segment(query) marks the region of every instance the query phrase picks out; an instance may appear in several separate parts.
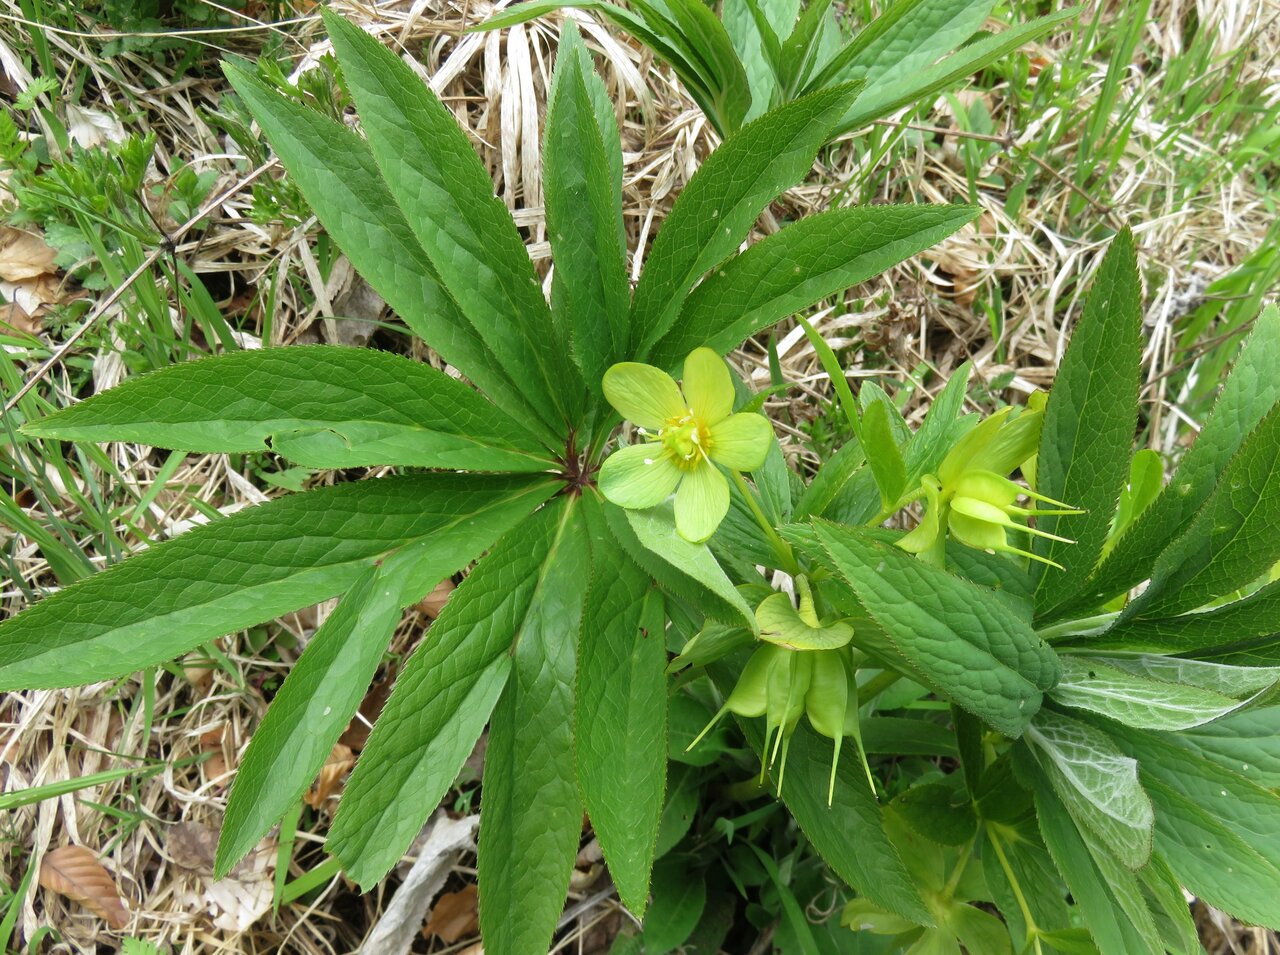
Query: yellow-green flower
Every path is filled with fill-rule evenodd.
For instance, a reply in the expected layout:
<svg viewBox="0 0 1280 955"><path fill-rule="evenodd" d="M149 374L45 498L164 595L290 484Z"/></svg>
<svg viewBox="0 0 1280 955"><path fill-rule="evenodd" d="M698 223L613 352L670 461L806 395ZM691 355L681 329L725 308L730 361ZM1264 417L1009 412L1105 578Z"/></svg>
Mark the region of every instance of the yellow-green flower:
<svg viewBox="0 0 1280 955"><path fill-rule="evenodd" d="M644 363L626 362L613 365L602 378L605 397L622 416L638 426L644 442L619 449L603 463L599 476L599 487L606 498L621 507L637 509L655 506L675 492L675 525L681 536L695 543L710 539L729 508L729 485L717 464L738 471L752 471L763 465L772 437L771 425L762 415L751 413L732 414L735 393L729 370L722 358L708 347L694 350L685 360L682 388L664 371Z"/></svg>

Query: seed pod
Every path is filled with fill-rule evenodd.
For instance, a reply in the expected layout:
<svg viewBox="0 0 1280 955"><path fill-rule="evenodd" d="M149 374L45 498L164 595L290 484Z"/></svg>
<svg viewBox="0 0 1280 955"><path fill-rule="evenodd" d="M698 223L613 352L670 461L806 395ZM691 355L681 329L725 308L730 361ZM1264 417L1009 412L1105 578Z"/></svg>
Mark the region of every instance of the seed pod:
<svg viewBox="0 0 1280 955"><path fill-rule="evenodd" d="M686 753L700 742L723 717L728 711L746 717L758 717L765 714L767 701L767 681L775 656L785 651L770 644L762 644L754 652L744 667L734 688L722 706L687 748Z"/></svg>
<svg viewBox="0 0 1280 955"><path fill-rule="evenodd" d="M839 756L844 733L852 675L845 663L844 654L839 650L814 653L813 673L805 701L806 714L814 730L834 741L828 796L828 805L832 805Z"/></svg>
<svg viewBox="0 0 1280 955"><path fill-rule="evenodd" d="M814 652L806 652L781 650L768 671L765 751L768 755L767 765L762 755L762 780L767 767L771 769L781 752L782 759L777 788L780 795L785 771L786 759L790 738L804 712L804 702L812 677Z"/></svg>

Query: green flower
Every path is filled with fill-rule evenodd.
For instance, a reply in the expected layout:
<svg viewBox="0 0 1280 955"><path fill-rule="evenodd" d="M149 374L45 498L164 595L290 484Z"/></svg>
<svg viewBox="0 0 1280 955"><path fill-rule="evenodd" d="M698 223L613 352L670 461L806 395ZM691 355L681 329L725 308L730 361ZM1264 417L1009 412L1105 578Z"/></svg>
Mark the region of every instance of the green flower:
<svg viewBox="0 0 1280 955"><path fill-rule="evenodd" d="M1027 410L1014 417L1008 407L982 422L957 443L940 465L937 475L924 475L920 484L928 506L919 526L899 540L897 545L941 567L947 532L962 544L985 551L1011 553L1062 569L1058 563L1008 543L1009 530L1073 544L1071 540L1027 525L1023 520L1039 515L1072 515L1084 513L1018 484L1004 476L1022 464L1025 473L1038 445L1042 414L1039 410ZM1020 496L1051 505L1053 509L1020 507L1015 503Z"/></svg>
<svg viewBox="0 0 1280 955"><path fill-rule="evenodd" d="M736 471L753 471L763 464L773 436L769 421L757 413L732 414L735 392L727 365L712 349L701 346L685 359L683 389L664 371L643 363L625 362L613 365L602 378L605 397L622 416L638 426L644 442L619 449L604 462L599 475L599 487L606 498L621 507L639 509L655 506L675 492L675 524L680 535L695 544L711 538L729 508L729 485L717 464Z"/></svg>

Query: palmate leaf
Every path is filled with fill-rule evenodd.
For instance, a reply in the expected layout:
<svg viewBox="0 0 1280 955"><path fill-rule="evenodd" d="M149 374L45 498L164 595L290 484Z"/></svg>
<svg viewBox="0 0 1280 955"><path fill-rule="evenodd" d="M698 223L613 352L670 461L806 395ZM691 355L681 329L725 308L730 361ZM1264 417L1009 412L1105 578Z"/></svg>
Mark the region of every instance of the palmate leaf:
<svg viewBox="0 0 1280 955"><path fill-rule="evenodd" d="M1059 674L1056 655L1021 618L985 589L947 574L859 531L816 520L813 527L823 552L820 556L852 588L859 601L904 658L930 682L935 690L1008 735L1018 737L1041 705L1043 692L1053 686Z"/></svg>
<svg viewBox="0 0 1280 955"><path fill-rule="evenodd" d="M531 260L508 210L494 192L492 180L452 113L405 63L365 31L335 14L322 10L345 80L352 91L373 157L390 192L404 212L409 226L459 308L549 426L560 429L581 410L582 387L564 341L558 339Z"/></svg>
<svg viewBox="0 0 1280 955"><path fill-rule="evenodd" d="M322 468L392 465L491 471L548 471L556 464L525 428L465 384L426 365L385 352L332 346L296 346L288 348L242 351L173 366L125 381L118 387L24 426L28 434L65 440L128 441L189 451L228 453L270 449L303 466Z"/></svg>
<svg viewBox="0 0 1280 955"><path fill-rule="evenodd" d="M578 644L577 704L577 775L586 807L621 899L639 918L645 911L664 794L667 756L667 712L665 624L661 598L647 573L637 566L609 531L597 502L588 497L584 502L591 534L592 568Z"/></svg>
<svg viewBox="0 0 1280 955"><path fill-rule="evenodd" d="M1126 228L1112 240L1088 295L1085 308L1056 375L1045 410L1036 468L1036 491L1086 513L1066 516L1038 516L1037 529L1072 539L1073 543L1037 537L1032 545L1036 553L1066 569L1037 565L1039 577L1035 600L1039 616L1044 617L1080 592L1100 557L1127 478L1136 429L1142 341L1140 286L1132 235Z"/></svg>
<svg viewBox="0 0 1280 955"><path fill-rule="evenodd" d="M788 103L750 123L713 152L685 186L655 239L636 289L631 310L632 344L636 360L649 360L649 349L672 328L687 294L701 276L736 250L768 203L807 174L831 128L857 92L857 85L844 85Z"/></svg>
<svg viewBox="0 0 1280 955"><path fill-rule="evenodd" d="M513 642L535 619L540 582L558 557L567 511L559 498L507 532L450 597L429 635L403 668L345 789L343 801L329 837L328 850L342 862L345 871L366 889L374 886L401 856L454 779L484 727L511 671Z"/></svg>
<svg viewBox="0 0 1280 955"><path fill-rule="evenodd" d="M352 483L280 498L185 533L50 596L19 616L0 623L0 689L70 686L116 677L172 658L208 640L343 593L376 561L392 561L401 578L400 607L417 599L437 581L460 568L554 492L555 483L539 477L435 474Z"/></svg>
<svg viewBox="0 0 1280 955"><path fill-rule="evenodd" d="M1208 419L1191 448L1185 453L1168 485L1121 537L1098 569L1085 595L1088 601L1097 604L1136 585L1149 574L1158 555L1185 530L1216 486L1220 474L1256 426L1280 399L1280 376L1274 372L1280 363L1280 307L1272 305L1263 311L1237 358Z"/></svg>
<svg viewBox="0 0 1280 955"><path fill-rule="evenodd" d="M1119 619L1120 624L1135 617L1166 617L1200 607L1250 584L1280 559L1280 537L1274 530L1280 523L1280 406L1276 406L1263 418L1224 469L1215 488L1187 528L1157 559L1148 588L1126 606Z"/></svg>
<svg viewBox="0 0 1280 955"><path fill-rule="evenodd" d="M810 216L757 243L722 264L695 289L681 308L679 293L674 287L666 290L667 314L681 318L653 349L647 360L662 368L672 368L692 349L703 344L723 353L737 346L743 339L824 298L848 289L947 237L975 217L977 208L963 205L846 207ZM672 228L674 209L658 240ZM713 154L714 158L740 139L735 138ZM659 245L656 241L649 268L654 268ZM643 274L634 309L640 309ZM721 257L736 249L737 242L721 251ZM765 123L780 109L756 122Z"/></svg>
<svg viewBox="0 0 1280 955"><path fill-rule="evenodd" d="M399 587L382 566L371 566L360 577L313 636L273 700L237 768L218 842L216 873L219 879L241 860L299 799L317 774L360 705L375 674L402 612L396 595Z"/></svg>
<svg viewBox="0 0 1280 955"><path fill-rule="evenodd" d="M350 129L274 91L235 63L225 63L223 69L232 85L244 101L317 217L360 273L380 293L408 326L511 415L554 443L556 432L546 425L446 289L381 176L367 142Z"/></svg>
<svg viewBox="0 0 1280 955"><path fill-rule="evenodd" d="M480 890L480 924L486 950L501 955L546 951L563 906L582 830L582 806L576 780L574 734L576 647L590 571L590 550L581 497L562 504L556 536L538 573L531 599L510 652L512 671L493 715L485 758L477 866Z"/></svg>

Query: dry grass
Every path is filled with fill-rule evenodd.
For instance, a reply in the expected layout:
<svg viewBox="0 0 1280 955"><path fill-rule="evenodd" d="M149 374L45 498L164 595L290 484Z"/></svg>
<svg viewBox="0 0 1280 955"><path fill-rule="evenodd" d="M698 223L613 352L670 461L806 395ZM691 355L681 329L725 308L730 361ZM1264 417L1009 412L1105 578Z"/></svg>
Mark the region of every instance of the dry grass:
<svg viewBox="0 0 1280 955"><path fill-rule="evenodd" d="M358 896L340 877L331 880L311 905L270 906L278 856L273 840L223 885L210 877L209 838L221 819L230 774L265 708L263 688L278 680L296 654L281 634L304 641L323 617L324 607L277 622L263 635L234 635L219 642L219 663L189 657L182 667L122 683L8 695L0 709L0 777L7 793L122 766L158 767L159 771L74 791L0 816L5 881L13 887L42 853L70 842L98 851L133 915L128 932L185 953L354 952L385 910L389 892ZM931 368L930 390L968 357L981 380L1007 382L1006 398L1047 384L1078 297L1099 257L1101 233L1083 228L1070 212L1074 117L1057 112L1027 119L1014 112L999 87L984 93L1000 138L1031 144L1047 127L1061 127L1052 152L1066 179L1039 170L1034 202L1006 215L1006 192L995 185L979 190L984 213L974 226L820 312L813 319L834 347L860 347L857 374L899 376ZM219 290L219 306L230 312L253 309L255 291L284 275L268 344L347 338L353 301L376 320L381 314L360 281L336 268L326 283L316 260L313 225L258 224L253 216L245 166L208 120L226 88L212 77L171 84L146 56L123 54L105 66L99 52L107 38L89 29L44 32L64 76L85 78L84 106L130 112L129 130L152 131L158 139L154 177L163 182L181 161L219 172L209 229L178 238L175 254ZM1125 157L1106 186L1089 195L1090 216L1110 227L1132 221L1147 274L1150 341L1146 357L1155 441L1172 443L1174 430L1161 424L1189 417L1168 392L1175 324L1207 284L1257 248L1274 213L1253 177L1224 175L1194 195L1182 195L1176 183L1182 157L1212 154L1221 148L1192 123L1157 150L1159 68L1129 71L1121 99L1141 103ZM454 109L526 232L534 259L546 262L538 142L556 34L555 18L502 34L460 36L460 28L484 17L493 6L483 0L334 4L403 54ZM619 35L573 13L599 55L613 100L618 103L627 174L624 209L633 248L644 248L684 183L714 144L714 134L664 66ZM944 102L926 120L941 133L899 129L878 167L890 165L873 201L968 201L961 137L951 133L952 117ZM221 456L189 457L149 509L157 533L172 534L207 518L193 499L222 514L261 501L268 492ZM1197 1L1224 55L1250 42L1258 47L1248 69L1280 97L1280 4L1276 0ZM19 938L53 925L65 940L47 951L111 951L116 935L80 906L33 885L21 903ZM601 880L598 853L585 849L574 882L564 951L599 951L624 918ZM283 37L298 73L314 66L328 49L315 13L303 2L284 26L255 25L202 38L221 49L251 55L272 35ZM798 427L818 414L828 381L799 329L780 327L776 350L794 392L774 405ZM850 180L887 170L862 167L852 144L837 145L805 184L775 204L761 228L827 205ZM16 0L0 0L0 67L19 92L32 81L15 54L31 45ZM289 878L296 878L322 862L321 847L336 789L307 818L288 857ZM123 480L145 494L160 477L164 459L148 449L115 444L108 451ZM1156 0L1143 47L1176 53L1189 0ZM1280 951L1274 940L1205 915L1206 939L1216 953ZM35 541L0 529L18 575L31 588L53 581ZM998 343L974 304L999 285L1006 308L1004 334ZM91 354L97 387L110 387L125 367L109 346ZM767 354L763 342L749 342L738 356L756 385L768 384ZM1013 183L1029 170L998 148L981 172ZM424 611L408 612L392 648L405 654L424 632ZM100 307L90 316L94 336L128 317L121 307ZM444 888L460 888L472 860L463 849L449 856L458 868ZM23 600L15 579L0 592L0 612L16 612ZM1099 92L1106 63L1082 85L1081 110ZM416 951L465 951L474 937L450 945L418 939ZM67 374L59 362L45 372L54 391L66 390ZM1049 42L1036 56L1051 63L1067 40ZM30 501L29 514L38 521L55 515ZM129 547L143 544L137 532L120 529ZM74 521L69 500L52 502ZM790 453L813 457L800 439Z"/></svg>

